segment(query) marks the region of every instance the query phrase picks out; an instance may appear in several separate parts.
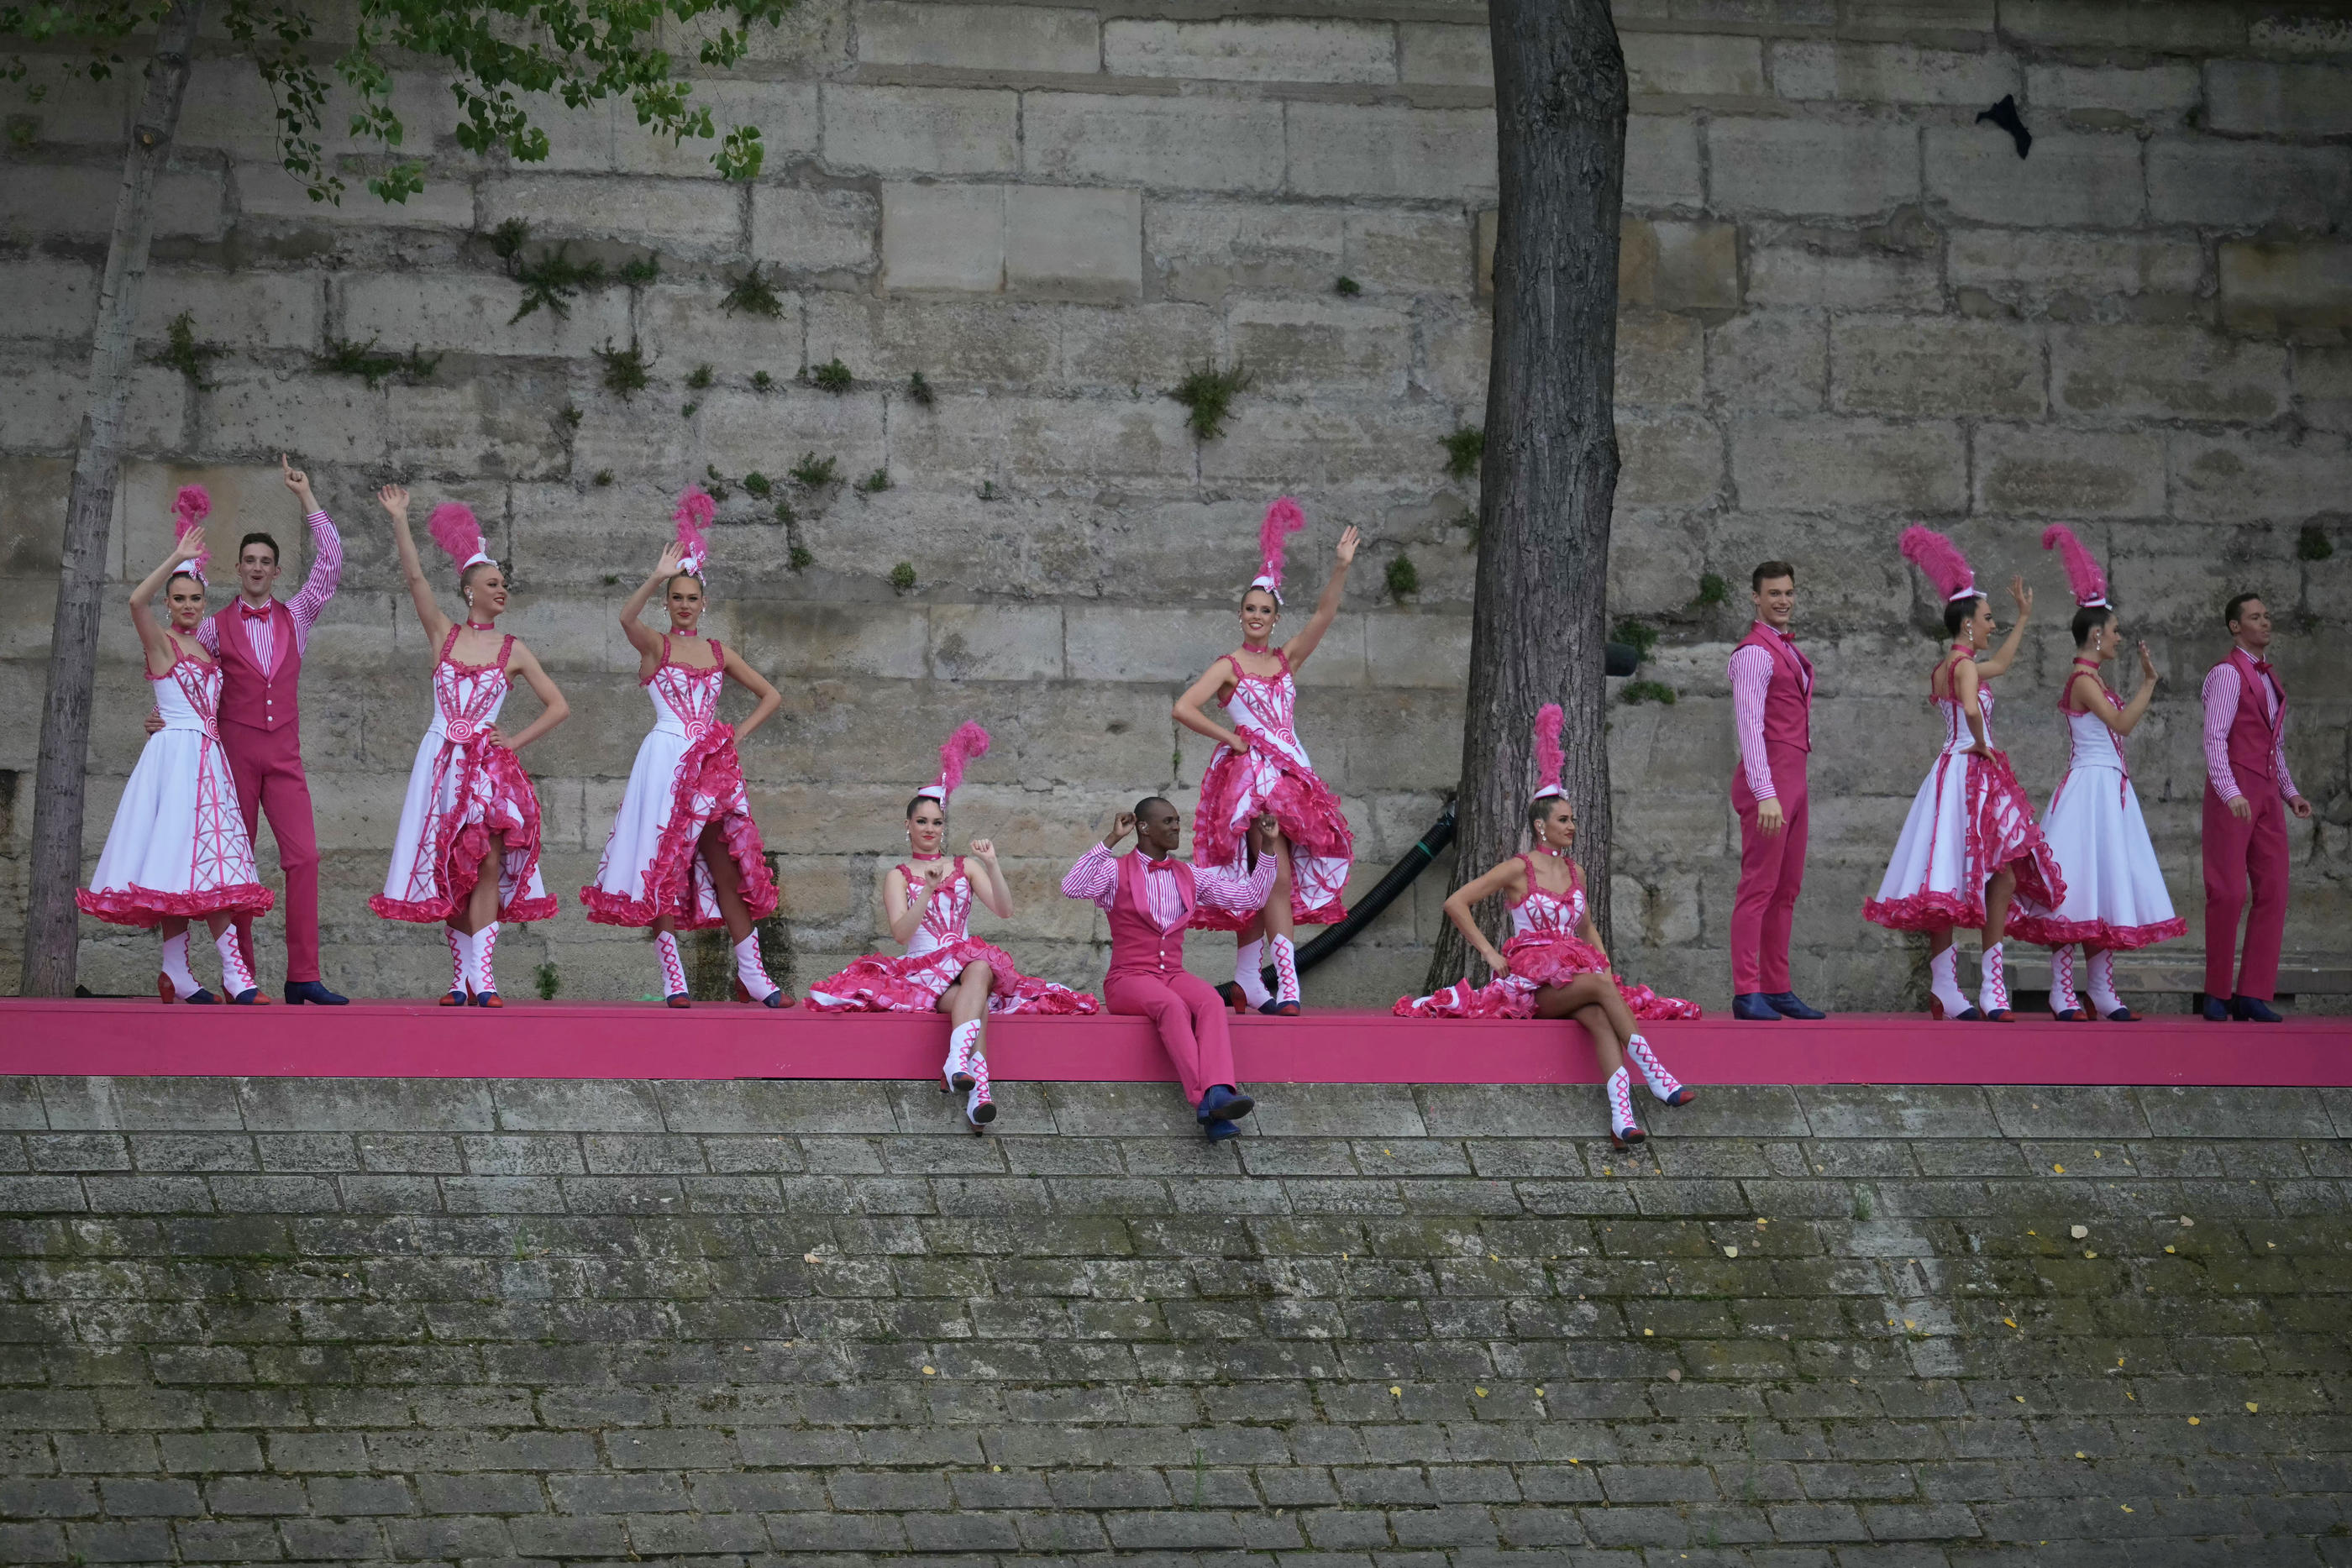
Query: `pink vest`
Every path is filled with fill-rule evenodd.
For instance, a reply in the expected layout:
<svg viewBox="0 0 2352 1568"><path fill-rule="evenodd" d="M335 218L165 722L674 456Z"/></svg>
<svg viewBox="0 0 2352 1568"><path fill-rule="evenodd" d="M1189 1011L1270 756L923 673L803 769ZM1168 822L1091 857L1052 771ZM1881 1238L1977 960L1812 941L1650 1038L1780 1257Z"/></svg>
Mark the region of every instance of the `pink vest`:
<svg viewBox="0 0 2352 1568"><path fill-rule="evenodd" d="M1767 687L1762 716L1763 736L1768 745L1782 745L1810 752L1810 710L1813 667L1801 653L1769 626L1756 622L1739 645L1763 648L1773 660L1775 677Z"/></svg>
<svg viewBox="0 0 2352 1568"><path fill-rule="evenodd" d="M2254 660L2234 646L2227 662L2236 665L2242 680L2237 709L2227 736L2227 755L2237 773L2276 782L2275 758L2276 746L2286 706L2283 685L2275 683L2275 675L2257 670ZM2279 702L2275 722L2266 711L2265 680L2273 683Z"/></svg>
<svg viewBox="0 0 2352 1568"><path fill-rule="evenodd" d="M282 601L273 601L269 612L273 636L274 668L264 672L256 661L245 626L241 601L234 601L214 618L223 674L223 688L218 710L221 722L268 733L299 737L298 694L301 660L293 618Z"/></svg>
<svg viewBox="0 0 2352 1568"><path fill-rule="evenodd" d="M1116 892L1108 917L1112 946L1108 975L1114 977L1125 972L1168 975L1183 969L1183 924L1163 932L1150 912L1145 879L1146 856L1139 850L1118 858ZM1172 862L1187 925L1196 905L1192 866L1181 861Z"/></svg>

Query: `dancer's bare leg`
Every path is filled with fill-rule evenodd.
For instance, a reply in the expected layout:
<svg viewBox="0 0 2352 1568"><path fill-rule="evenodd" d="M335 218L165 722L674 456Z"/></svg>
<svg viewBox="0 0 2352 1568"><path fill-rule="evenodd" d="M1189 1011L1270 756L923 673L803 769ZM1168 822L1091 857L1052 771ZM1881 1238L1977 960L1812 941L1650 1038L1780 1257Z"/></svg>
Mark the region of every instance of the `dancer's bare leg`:
<svg viewBox="0 0 2352 1568"><path fill-rule="evenodd" d="M503 865L503 846L493 835L489 840L487 853L479 868L479 873L468 897L463 920L454 923L462 934L474 935L497 919Z"/></svg>
<svg viewBox="0 0 2352 1568"><path fill-rule="evenodd" d="M1610 976L1584 974L1565 987L1545 987L1537 994L1537 1017L1576 1019L1591 1035L1604 1071L1612 1074L1624 1065L1623 1044L1635 1031L1635 1023Z"/></svg>
<svg viewBox="0 0 2352 1568"><path fill-rule="evenodd" d="M731 944L740 943L752 932L753 922L740 896L740 871L729 849L719 825L715 821L705 828L697 849L711 878L714 892Z"/></svg>

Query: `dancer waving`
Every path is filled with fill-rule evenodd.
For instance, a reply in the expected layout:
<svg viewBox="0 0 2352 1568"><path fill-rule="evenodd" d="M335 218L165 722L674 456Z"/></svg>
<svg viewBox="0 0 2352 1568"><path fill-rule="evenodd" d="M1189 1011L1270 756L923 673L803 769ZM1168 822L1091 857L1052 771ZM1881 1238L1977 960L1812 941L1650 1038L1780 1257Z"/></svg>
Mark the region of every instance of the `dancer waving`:
<svg viewBox="0 0 2352 1568"><path fill-rule="evenodd" d="M269 911L274 894L261 883L216 723L223 670L197 636L205 614L206 551L200 522L211 507L207 492L194 485L178 492L176 541L163 561L134 588L128 600L162 725L151 732L124 789L89 887L75 892L81 911L109 923L160 931L163 944L157 994L163 1002L214 1003L217 998L197 984L189 967L187 930L192 918L205 919L222 961L225 991L236 1005L264 1003L232 922ZM158 626L148 606L159 587L167 594L169 623Z"/></svg>
<svg viewBox="0 0 2352 1568"><path fill-rule="evenodd" d="M640 654L640 681L654 703L655 725L641 744L593 883L580 889L591 922L655 930L664 992L673 1009L690 1005L676 931L725 926L733 947L736 1000L784 1009L794 999L769 978L753 922L774 914L780 895L750 810L738 746L773 715L782 702L776 688L733 651L698 632L707 604L708 528L716 502L698 486L688 486L673 516L677 536L621 611L621 628ZM756 706L738 731L718 718L724 684L730 676L755 695ZM656 634L639 620L656 590L664 594L671 630Z"/></svg>
<svg viewBox="0 0 2352 1568"><path fill-rule="evenodd" d="M1565 761L1559 740L1564 715L1559 705L1546 705L1536 716L1534 740L1540 782L1528 805L1532 850L1504 862L1456 890L1444 903L1445 913L1496 976L1485 988L1462 981L1427 997L1400 999L1391 1010L1396 1016L1452 1019L1575 1019L1591 1035L1604 1070L1612 1139L1621 1148L1645 1139L1632 1109L1627 1059L1639 1067L1654 1097L1671 1106L1689 1103L1696 1093L1668 1072L1634 1022L1698 1018L1702 1009L1685 999L1660 997L1645 987L1630 987L1613 974L1589 910L1581 870L1570 856L1577 832L1574 811L1560 784ZM1514 930L1501 953L1495 951L1471 912L1476 904L1498 894L1507 897Z"/></svg>
<svg viewBox="0 0 2352 1568"><path fill-rule="evenodd" d="M432 669L436 708L413 765L383 893L370 898L370 908L384 919L445 924L453 963L452 987L443 1004L501 1008L494 974L495 946L501 921L549 919L558 908L540 876L540 804L516 754L568 717L568 704L530 650L513 636L498 634L495 621L509 603L504 571L487 552L474 514L461 503L444 503L431 514L429 531L455 565L466 611L463 624L450 621L438 607L408 527L408 491L392 484L380 491L415 612L436 654ZM540 716L511 737L496 723L513 676L518 674L544 705Z"/></svg>
<svg viewBox="0 0 2352 1568"><path fill-rule="evenodd" d="M1311 656L1336 617L1359 538L1352 526L1339 539L1332 573L1307 625L1279 647L1270 642L1283 608L1281 587L1287 535L1306 527L1296 501L1283 497L1270 506L1261 528L1261 570L1240 601L1243 646L1215 662L1172 706L1175 720L1218 743L1202 775L1194 825L1195 859L1202 867L1247 867L1245 839L1255 818L1271 813L1284 838L1273 892L1263 911L1244 914L1204 908L1192 919L1195 928L1235 930L1238 943L1234 982L1218 989L1234 1009L1296 1016L1301 1004L1293 931L1297 925L1332 925L1346 915L1341 899L1352 861L1352 835L1337 796L1316 774L1295 730L1296 672ZM1230 730L1205 716L1201 707L1213 698L1234 722ZM1278 977L1276 992L1267 993L1260 972L1269 958Z"/></svg>
<svg viewBox="0 0 2352 1568"><path fill-rule="evenodd" d="M970 761L986 753L990 737L978 723L965 722L940 748L940 775L908 803L908 859L887 868L881 877L881 900L892 937L907 948L902 956L867 956L813 988L808 1007L825 1012L948 1012L952 1023L942 1072L942 1088L965 1094L965 1117L976 1134L996 1116L983 1039L986 1016L1004 1013L1093 1014L1101 1008L1096 996L1019 974L1004 950L970 936L967 920L975 897L1001 919L1013 915L1012 895L990 840L971 841L971 860L945 853L948 801Z"/></svg>
<svg viewBox="0 0 2352 1568"><path fill-rule="evenodd" d="M2031 613L2032 595L2019 578L2011 586L2019 618L1996 654L1981 657L1998 627L1961 552L1944 536L1915 525L1901 535L1900 549L1927 577L1945 601L1943 622L1951 645L1930 674L1930 697L1944 720L1945 743L1916 797L1876 897L1864 903L1864 918L1891 929L1922 932L1929 938L1931 1017L2011 1022L2001 946L2011 896L2020 894L2043 907L2057 907L2066 898L2066 884L2005 754L1994 748L1990 733L1994 697L1988 683L2011 667ZM1954 928L1981 928L1982 974L1979 1004L1972 1008L1958 988Z"/></svg>
<svg viewBox="0 0 2352 1568"><path fill-rule="evenodd" d="M2053 909L2021 893L2008 926L2018 937L2052 947L2051 1009L2062 1021L2087 1021L2075 990L2072 947L2081 943L2087 957L2089 998L2099 1017L2118 1022L2137 1019L2114 988L2113 955L2183 936L2186 923L2175 914L2125 761L2123 742L2147 714L2158 677L2145 643L2138 644L2141 685L2128 705L2107 686L2100 668L2119 656L2124 644L2117 615L2107 601L2105 575L2069 528L2056 524L2044 530L2043 547L2061 550L2078 606L2072 627L2076 651L2057 704L2072 731L2070 765L2041 821L2041 831L2065 873L2065 897Z"/></svg>

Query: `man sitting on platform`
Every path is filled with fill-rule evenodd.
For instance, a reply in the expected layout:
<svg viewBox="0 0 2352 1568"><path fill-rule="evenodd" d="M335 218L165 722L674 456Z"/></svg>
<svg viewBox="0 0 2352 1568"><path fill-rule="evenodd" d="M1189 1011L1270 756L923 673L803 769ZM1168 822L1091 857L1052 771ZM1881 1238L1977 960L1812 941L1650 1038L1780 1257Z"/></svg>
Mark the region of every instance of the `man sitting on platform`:
<svg viewBox="0 0 2352 1568"><path fill-rule="evenodd" d="M1181 832L1181 816L1171 801L1156 796L1140 800L1131 813L1120 813L1102 840L1074 865L1062 883L1066 896L1090 900L1108 914L1113 952L1102 992L1109 1012L1150 1018L1207 1137L1214 1143L1239 1134L1236 1119L1250 1113L1255 1102L1236 1087L1226 1005L1213 987L1183 968L1183 932L1202 905L1241 915L1263 908L1273 886L1282 839L1275 818L1262 815L1253 826L1255 868L1245 877L1234 868L1196 867L1174 857ZM1120 857L1112 852L1131 831L1138 835L1138 851Z"/></svg>

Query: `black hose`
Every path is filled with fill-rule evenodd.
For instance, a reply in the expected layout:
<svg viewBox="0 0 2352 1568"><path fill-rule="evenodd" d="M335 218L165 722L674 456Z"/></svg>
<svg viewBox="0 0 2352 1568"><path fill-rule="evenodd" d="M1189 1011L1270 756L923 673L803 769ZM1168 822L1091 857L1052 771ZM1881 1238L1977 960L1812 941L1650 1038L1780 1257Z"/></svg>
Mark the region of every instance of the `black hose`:
<svg viewBox="0 0 2352 1568"><path fill-rule="evenodd" d="M1456 827L1455 801L1449 798L1439 819L1375 886L1367 892L1339 923L1332 925L1310 941L1297 947L1296 965L1303 972L1340 949L1383 912L1452 841ZM1269 964L1262 971L1262 979L1270 988L1276 983L1274 967Z"/></svg>

